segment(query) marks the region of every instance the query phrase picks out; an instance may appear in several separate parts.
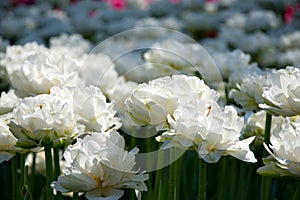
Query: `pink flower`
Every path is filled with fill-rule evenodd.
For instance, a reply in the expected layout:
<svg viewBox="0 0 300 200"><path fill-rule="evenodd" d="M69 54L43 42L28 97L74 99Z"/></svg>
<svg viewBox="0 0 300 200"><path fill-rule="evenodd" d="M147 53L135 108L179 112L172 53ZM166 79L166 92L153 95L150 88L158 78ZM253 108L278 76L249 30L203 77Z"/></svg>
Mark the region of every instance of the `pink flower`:
<svg viewBox="0 0 300 200"><path fill-rule="evenodd" d="M126 0L109 0L109 2L112 8L116 10L124 10L126 7Z"/></svg>
<svg viewBox="0 0 300 200"><path fill-rule="evenodd" d="M217 0L206 0L207 3L217 3L219 1Z"/></svg>
<svg viewBox="0 0 300 200"><path fill-rule="evenodd" d="M11 0L10 2L14 5L16 6L27 5L31 5L35 3L35 0Z"/></svg>
<svg viewBox="0 0 300 200"><path fill-rule="evenodd" d="M95 11L97 10L93 10L93 9L89 11L88 14L91 18L92 17L95 16L97 12Z"/></svg>
<svg viewBox="0 0 300 200"><path fill-rule="evenodd" d="M294 16L294 8L291 6L287 6L289 7L286 7L284 16L284 20L285 24L289 24L292 23Z"/></svg>

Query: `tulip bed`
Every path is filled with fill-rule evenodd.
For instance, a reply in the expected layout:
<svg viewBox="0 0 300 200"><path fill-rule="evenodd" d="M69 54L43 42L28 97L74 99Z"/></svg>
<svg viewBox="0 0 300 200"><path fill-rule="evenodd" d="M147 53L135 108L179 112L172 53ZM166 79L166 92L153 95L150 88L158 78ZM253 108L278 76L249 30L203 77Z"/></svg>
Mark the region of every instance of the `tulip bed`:
<svg viewBox="0 0 300 200"><path fill-rule="evenodd" d="M79 199L95 200L138 199L148 200L211 199L225 200L229 199L300 200L300 16L300 4L292 0L248 0L241 2L234 0L130 0L71 1L10 0L0 2L0 186L0 199L44 199L48 200Z"/></svg>

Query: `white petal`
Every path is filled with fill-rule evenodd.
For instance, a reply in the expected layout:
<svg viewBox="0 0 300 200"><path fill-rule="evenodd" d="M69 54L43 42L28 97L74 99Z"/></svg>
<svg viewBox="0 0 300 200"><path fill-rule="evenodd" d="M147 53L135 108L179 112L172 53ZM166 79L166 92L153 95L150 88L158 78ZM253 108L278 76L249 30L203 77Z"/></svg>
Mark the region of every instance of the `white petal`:
<svg viewBox="0 0 300 200"><path fill-rule="evenodd" d="M124 192L122 190L111 188L107 188L109 189L97 189L86 193L86 198L89 200L117 200L123 196Z"/></svg>
<svg viewBox="0 0 300 200"><path fill-rule="evenodd" d="M257 161L253 153L249 148L250 143L255 139L255 136L248 138L247 139L236 142L236 144L235 144L226 150L226 153L237 158L238 159L247 162L253 162L251 163L257 162Z"/></svg>

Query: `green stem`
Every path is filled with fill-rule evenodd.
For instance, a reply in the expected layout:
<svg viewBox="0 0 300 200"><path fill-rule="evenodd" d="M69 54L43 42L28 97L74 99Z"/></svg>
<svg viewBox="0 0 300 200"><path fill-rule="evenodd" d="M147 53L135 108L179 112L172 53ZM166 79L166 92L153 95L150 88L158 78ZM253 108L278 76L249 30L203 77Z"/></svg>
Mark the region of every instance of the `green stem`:
<svg viewBox="0 0 300 200"><path fill-rule="evenodd" d="M59 152L60 148L59 147L55 147L53 152L54 154L54 180L58 180L57 179L60 174L60 161ZM62 193L58 191L57 192L57 200L62 200Z"/></svg>
<svg viewBox="0 0 300 200"><path fill-rule="evenodd" d="M20 178L21 190L21 198L25 200L29 198L30 199L32 199L31 193L29 189L28 182L28 166L25 166L26 156L28 155L24 154L21 154L20 157L20 166L21 174Z"/></svg>
<svg viewBox="0 0 300 200"><path fill-rule="evenodd" d="M261 199L264 200L269 200L270 198L272 183L272 178L270 177L262 177L261 192ZM265 127L264 140L264 141L268 146L270 142L270 131L271 129L272 115L268 113L266 115ZM263 157L266 157L268 154L268 152L264 149L263 153Z"/></svg>
<svg viewBox="0 0 300 200"><path fill-rule="evenodd" d="M169 179L169 175L168 170L170 169L166 168L161 169L163 170L162 175L162 181L161 185L162 184L161 188L162 188L160 192L159 190L159 196L160 198L158 199L163 200L168 199L168 192L169 182L168 184Z"/></svg>
<svg viewBox="0 0 300 200"><path fill-rule="evenodd" d="M32 179L31 182L34 180L36 165L36 153L31 153L33 154L32 159L31 174Z"/></svg>
<svg viewBox="0 0 300 200"><path fill-rule="evenodd" d="M75 200L79 200L79 196L78 192L73 192L73 198L71 199Z"/></svg>
<svg viewBox="0 0 300 200"><path fill-rule="evenodd" d="M158 199L157 200L161 199L162 181L162 173L163 169L158 169L160 170L156 170L155 174L155 178L154 193L154 199ZM160 165L160 163L163 159L164 154L163 153L165 152L159 151L158 152L157 167L161 166Z"/></svg>
<svg viewBox="0 0 300 200"><path fill-rule="evenodd" d="M179 187L180 189L181 176L182 172L181 169L182 171L183 158L184 156L183 155L176 161L174 162L176 162L175 165L175 180L176 186L175 191L176 189L175 194L176 195L175 198L176 200L179 199L180 192Z"/></svg>
<svg viewBox="0 0 300 200"><path fill-rule="evenodd" d="M147 199L152 200L154 197L153 186L154 188L153 182L154 184L154 172L150 172L148 173L149 177L148 182L147 187L148 185L148 190L147 194L144 195L144 199ZM144 138L143 141L145 145L145 151L147 152L151 152L155 149L158 149L154 146L158 143L152 140L154 139L150 137L146 137L148 138ZM154 164L153 161L149 155L146 159L147 168L150 169L151 169L153 164ZM151 128L147 127L146 130L146 135L149 136L153 130Z"/></svg>
<svg viewBox="0 0 300 200"><path fill-rule="evenodd" d="M173 162L173 163L169 165L169 181L168 198L170 200L174 200L176 195L175 196L176 188L176 175L175 177L176 169L176 162ZM171 160L170 158L171 161L175 153L174 152L175 149L171 149L170 152L170 156Z"/></svg>
<svg viewBox="0 0 300 200"><path fill-rule="evenodd" d="M198 186L198 200L206 200L206 175L207 165L205 161L201 159L199 159L199 178L198 183L199 181Z"/></svg>
<svg viewBox="0 0 300 200"><path fill-rule="evenodd" d="M264 140L264 141L268 146L270 142L270 133L271 129L272 115L268 113L266 115L265 127ZM263 157L268 156L268 152L264 149L263 156L265 156Z"/></svg>
<svg viewBox="0 0 300 200"><path fill-rule="evenodd" d="M135 190L134 192L134 190L130 190L129 199L132 200L136 200Z"/></svg>
<svg viewBox="0 0 300 200"><path fill-rule="evenodd" d="M136 147L137 141L136 137L135 136L136 133L132 134L134 135L127 135L131 138L127 139L129 140L129 147L132 148ZM136 198L135 192L134 190L130 190L130 192L129 199L131 200L135 200ZM74 197L73 198L74 200Z"/></svg>
<svg viewBox="0 0 300 200"><path fill-rule="evenodd" d="M155 173L155 179L154 194L154 199L160 199L161 190L162 186L162 169L158 170Z"/></svg>
<svg viewBox="0 0 300 200"><path fill-rule="evenodd" d="M24 184L22 188L22 191L23 199L26 200L28 199L33 200L33 195L32 197L31 191L29 187L29 179L28 181L29 174L28 176L29 167L27 164L25 167Z"/></svg>
<svg viewBox="0 0 300 200"><path fill-rule="evenodd" d="M175 200L176 194L176 179L175 174L176 170L175 163L174 163L169 166L169 182L168 197L169 200Z"/></svg>
<svg viewBox="0 0 300 200"><path fill-rule="evenodd" d="M46 162L46 200L53 200L53 194L52 190L50 186L53 179L53 171L52 154L52 150L51 145L47 144L48 145L44 145L45 156Z"/></svg>
<svg viewBox="0 0 300 200"><path fill-rule="evenodd" d="M262 177L262 182L261 193L262 191L261 198L263 200L269 200L270 198L271 190L272 182L272 178L270 177Z"/></svg>
<svg viewBox="0 0 300 200"><path fill-rule="evenodd" d="M240 199L244 199L243 197L245 190L244 191L244 186L246 175L245 177L246 173L246 166L245 164L240 162L239 164L240 168L239 178L238 185L238 193L237 198Z"/></svg>
<svg viewBox="0 0 300 200"><path fill-rule="evenodd" d="M236 158L232 157L229 157L227 158L230 164L228 165L230 166L229 169L230 169L229 171L229 175L231 178L229 185L229 191L228 189L229 197L227 198L232 199L234 199L236 197L237 179L236 173L238 169L238 160Z"/></svg>
<svg viewBox="0 0 300 200"><path fill-rule="evenodd" d="M16 200L20 199L19 195L17 194L19 194L19 190L18 185L19 185L18 180L18 171L17 173L18 165L18 155L16 155L12 158L11 162L12 166L12 195L12 200Z"/></svg>
<svg viewBox="0 0 300 200"><path fill-rule="evenodd" d="M226 169L227 169L227 157L222 157L220 162L221 166L220 175L219 174L220 181L218 185L218 200L223 200L224 198L224 191L226 184L225 178L227 173L228 173Z"/></svg>
<svg viewBox="0 0 300 200"><path fill-rule="evenodd" d="M299 200L300 198L300 181L297 187L295 194L294 192L293 200Z"/></svg>
<svg viewBox="0 0 300 200"><path fill-rule="evenodd" d="M25 172L25 162L26 154L20 154L20 168L21 174L20 178L21 188L24 186L26 173Z"/></svg>
<svg viewBox="0 0 300 200"><path fill-rule="evenodd" d="M130 137L130 147L133 148L136 146L137 142L137 140L135 136L134 135Z"/></svg>
<svg viewBox="0 0 300 200"><path fill-rule="evenodd" d="M147 197L149 197L149 199L153 199L153 184L151 184L155 181L153 181L154 177L152 176L154 176L154 172L150 172L152 173L148 173L149 178L148 181L149 185L148 183L148 189L149 193L148 191ZM153 141L152 143L151 138L145 138L144 143L145 141L146 152L150 152L152 151L152 147ZM149 155L146 159L147 165L148 167L147 168L151 169L151 164L152 166L153 161Z"/></svg>
<svg viewBox="0 0 300 200"><path fill-rule="evenodd" d="M32 159L31 172L29 182L30 187L30 191L34 191L36 180L35 182L35 177L36 161L36 153L32 153Z"/></svg>

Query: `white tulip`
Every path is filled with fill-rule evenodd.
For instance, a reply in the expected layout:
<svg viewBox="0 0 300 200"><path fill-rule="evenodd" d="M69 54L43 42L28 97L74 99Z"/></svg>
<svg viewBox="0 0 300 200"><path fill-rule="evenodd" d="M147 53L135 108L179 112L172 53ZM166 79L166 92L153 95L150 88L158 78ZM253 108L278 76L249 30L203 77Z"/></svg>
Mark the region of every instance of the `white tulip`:
<svg viewBox="0 0 300 200"><path fill-rule="evenodd" d="M150 63L162 73L159 74L171 75L179 72L191 75L199 71L205 80L209 82L219 81L222 78L219 76L219 72L213 61L209 55L206 51L200 44L194 43L183 43L176 40L166 40L159 43L155 43L152 47L151 50L147 51L144 55L145 60Z"/></svg>
<svg viewBox="0 0 300 200"><path fill-rule="evenodd" d="M234 99L235 102L241 105L243 109L250 111L259 109L259 104L264 103L264 98L262 97L263 89L267 82L266 77L264 74L251 73L249 74L244 74L242 79L240 83L238 81L235 86L236 88L231 89L229 93L229 97Z"/></svg>
<svg viewBox="0 0 300 200"><path fill-rule="evenodd" d="M20 100L20 98L15 94L15 90L11 89L6 93L7 92L3 92L5 91L1 92L0 103L0 114L5 114L12 111L16 106Z"/></svg>
<svg viewBox="0 0 300 200"><path fill-rule="evenodd" d="M109 131L111 132L94 133L85 137L82 139L78 138L76 143L67 147L64 154L65 161L65 167L63 170L63 175L59 176L57 181L53 182L51 185L53 189L63 192L85 192L87 199L119 199L123 194L122 188L131 188L139 191L148 191L144 181L148 179L148 175L132 169L135 167L135 155L139 150L135 148L129 152L124 150L125 142L122 136L117 131Z"/></svg>
<svg viewBox="0 0 300 200"><path fill-rule="evenodd" d="M137 87L133 92L131 96L125 101L126 107L130 117L137 125L142 126L150 125L154 126L161 127L165 126L167 115L173 113L176 107L177 101L178 100L172 92L167 89L165 89L163 84L158 81L153 80L148 84L142 84Z"/></svg>
<svg viewBox="0 0 300 200"><path fill-rule="evenodd" d="M247 138L252 136L256 136L254 143L253 141L253 146L261 148L263 144L264 140L265 126L266 115L266 111L262 110L254 113L252 112L248 112L245 116L245 125L243 130L242 135L243 138ZM275 129L282 124L285 119L285 117L279 116L273 116L272 119L271 127L270 132L272 133L274 129Z"/></svg>
<svg viewBox="0 0 300 200"><path fill-rule="evenodd" d="M157 137L157 141L164 142L162 148L169 148L174 146L185 149L190 149L196 151L200 157L209 163L213 163L218 162L221 156L231 155L243 161L250 162L256 162L254 155L249 148L249 144L254 140L254 136L245 140L239 140L241 130L243 126L243 118L238 117L237 113L233 107L227 106L224 111L215 103L208 106L208 105L203 104L183 106L177 110L174 115L174 119L169 118L171 126L170 130L163 133L161 136Z"/></svg>
<svg viewBox="0 0 300 200"><path fill-rule="evenodd" d="M281 69L273 73L268 75L267 79L269 80L270 84L264 87L262 95L266 103L258 105L262 108L276 115L290 116L294 116L300 114L300 69L288 66L286 69Z"/></svg>
<svg viewBox="0 0 300 200"><path fill-rule="evenodd" d="M81 62L81 67L79 71L79 75L83 80L87 86L90 85L94 85L99 87L104 94L109 95L110 95L112 89L113 89L117 82L119 77L112 60L111 60L109 56L99 53L95 54L87 54L82 56L81 58L82 64Z"/></svg>
<svg viewBox="0 0 300 200"><path fill-rule="evenodd" d="M17 152L21 153L26 151L25 150L15 146L17 142L17 138L9 131L8 122L8 121L11 117L11 113L8 114L0 116L0 163L10 160Z"/></svg>
<svg viewBox="0 0 300 200"><path fill-rule="evenodd" d="M275 130L274 129L270 138L270 145L268 146L264 144L265 147L270 154L264 161L265 166L258 169L258 173L262 175L283 176L300 177L300 165L299 167L300 159L300 153L299 155L300 148L300 127L299 116L294 123L293 120L287 118L286 121L279 126Z"/></svg>
<svg viewBox="0 0 300 200"><path fill-rule="evenodd" d="M24 61L29 57L35 54L40 51L43 52L43 51L47 51L47 48L45 46L37 44L36 42L29 42L31 43L27 43L23 46L19 45L15 45L9 46L6 49L5 55L3 59L1 59L0 64L5 67L8 74L10 77L16 70L20 70Z"/></svg>
<svg viewBox="0 0 300 200"><path fill-rule="evenodd" d="M24 148L30 148L42 145L49 143L59 143L63 139L72 139L76 134L76 128L75 117L73 109L73 104L66 99L60 98L62 97L47 94L44 94L33 97L29 97L22 99L17 107L13 111L12 119L9 124L10 130L18 139L17 145Z"/></svg>
<svg viewBox="0 0 300 200"><path fill-rule="evenodd" d="M16 89L16 93L20 96L24 97L29 96L33 96L39 94L48 94L51 87L56 86L60 87L67 86L77 86L81 84L80 80L76 71L78 69L78 65L77 61L68 56L57 54L48 50L43 51L39 51L32 55L27 58L20 69L13 72L10 78L11 84L12 82L12 87Z"/></svg>
<svg viewBox="0 0 300 200"><path fill-rule="evenodd" d="M72 34L68 35L64 33L57 37L51 37L49 41L51 50L57 51L74 56L74 57L84 55L82 54L87 53L90 51L91 45L89 41L84 39L81 34Z"/></svg>
<svg viewBox="0 0 300 200"><path fill-rule="evenodd" d="M211 54L211 56L216 65L220 71L221 74L223 79L228 79L229 76L235 71L239 71L243 68L249 67L253 64L250 64L250 62L251 56L248 54L246 54L240 50L236 50L231 52L224 51L226 52L219 52L213 51Z"/></svg>
<svg viewBox="0 0 300 200"><path fill-rule="evenodd" d="M135 123L141 126L152 125L158 128L169 127L167 119L168 115L172 116L174 112L179 105L188 104L194 104L198 101L203 101L207 103L214 102L218 100L219 95L213 90L208 87L203 81L196 77L183 75L174 75L171 77L167 77L159 78L149 82L148 84L141 84L134 90L132 94L125 102L127 110L130 116Z"/></svg>
<svg viewBox="0 0 300 200"><path fill-rule="evenodd" d="M119 118L114 115L116 115L116 111L114 107L114 103L106 102L106 97L104 96L99 88L92 85L88 87L66 87L62 89L55 87L51 88L51 94L59 96L61 98L65 99L69 102L72 102L73 107L75 116L75 121L79 124L83 125L86 132L93 131L101 131L99 132L107 131L111 129L117 129L121 127L121 123Z"/></svg>

